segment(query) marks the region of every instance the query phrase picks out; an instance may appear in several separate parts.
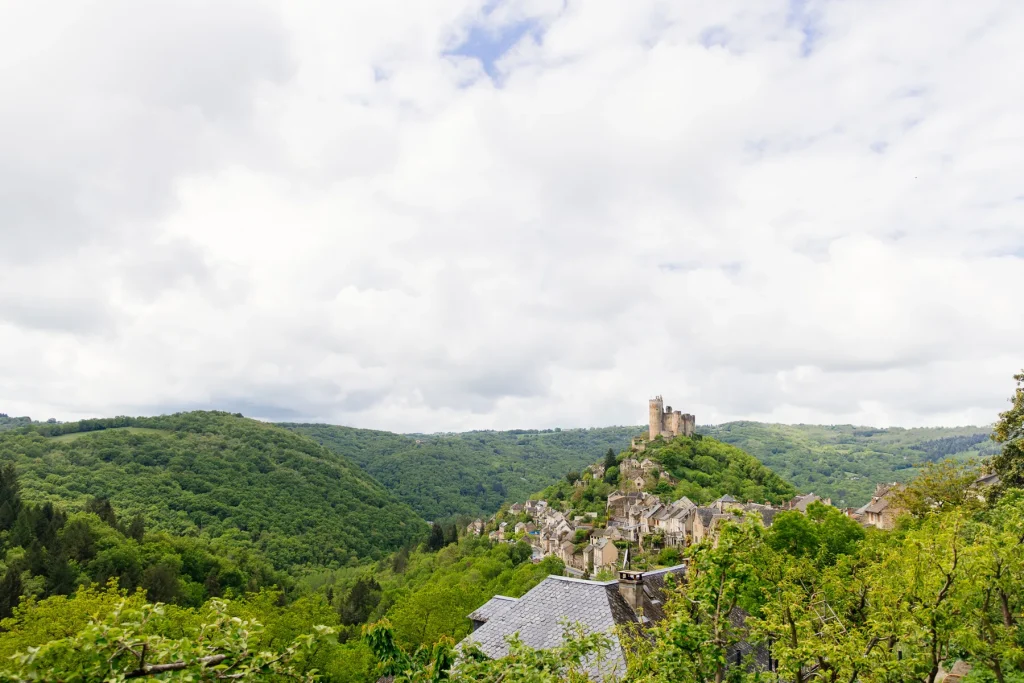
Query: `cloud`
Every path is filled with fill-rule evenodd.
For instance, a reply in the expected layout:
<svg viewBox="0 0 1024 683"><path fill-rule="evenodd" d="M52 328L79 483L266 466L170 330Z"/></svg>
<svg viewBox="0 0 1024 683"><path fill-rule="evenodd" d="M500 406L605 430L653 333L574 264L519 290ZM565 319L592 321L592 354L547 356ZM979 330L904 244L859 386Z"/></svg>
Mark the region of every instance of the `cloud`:
<svg viewBox="0 0 1024 683"><path fill-rule="evenodd" d="M24 5L0 33L0 126L17 133L0 139L0 407L3 412L65 418L213 406L269 419L312 419L406 431L642 423L648 396L657 393L705 423L734 419L912 425L987 423L1002 409L1012 373L1024 366L1016 291L1024 277L1024 208L1018 184L1024 157L1017 122L1024 86L1005 75L1024 68L1024 10L1008 1L975 2L933 14L914 1L860 4L814 1L635 3L444 0L413 10L398 0L371 3L303 1L275 4L135 3Z"/></svg>

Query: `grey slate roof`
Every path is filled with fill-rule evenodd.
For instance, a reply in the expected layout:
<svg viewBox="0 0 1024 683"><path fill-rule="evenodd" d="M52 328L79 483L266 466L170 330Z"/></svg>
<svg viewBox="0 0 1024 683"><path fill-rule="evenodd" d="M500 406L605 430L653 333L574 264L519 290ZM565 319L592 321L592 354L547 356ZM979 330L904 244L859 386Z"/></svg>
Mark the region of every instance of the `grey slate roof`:
<svg viewBox="0 0 1024 683"><path fill-rule="evenodd" d="M695 509L704 527L709 527L712 519L719 512L716 508L708 507L698 507Z"/></svg>
<svg viewBox="0 0 1024 683"><path fill-rule="evenodd" d="M519 599L497 595L473 612L468 617L471 621L486 622L496 616L503 614L516 603Z"/></svg>
<svg viewBox="0 0 1024 683"><path fill-rule="evenodd" d="M607 632L612 640L612 647L603 662L593 661L589 668L597 680L609 672L621 677L625 672L625 659L613 630L616 625L641 621L621 595L617 581L599 582L555 576L549 576L501 613L493 616L463 640L460 647L473 642L490 658L501 658L508 654L507 638L517 633L526 646L541 649L555 648L561 644L567 623L577 623L590 633ZM643 574L643 622L648 623L664 618L664 576L669 573L682 573L686 567L680 566Z"/></svg>

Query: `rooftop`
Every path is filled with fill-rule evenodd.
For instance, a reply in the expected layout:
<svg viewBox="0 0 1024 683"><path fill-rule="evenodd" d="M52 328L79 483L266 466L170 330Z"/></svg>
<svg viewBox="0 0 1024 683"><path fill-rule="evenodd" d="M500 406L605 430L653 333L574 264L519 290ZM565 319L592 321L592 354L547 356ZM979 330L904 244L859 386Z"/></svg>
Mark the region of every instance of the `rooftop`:
<svg viewBox="0 0 1024 683"><path fill-rule="evenodd" d="M466 637L462 644L476 643L488 657L500 658L508 654L507 638L517 633L524 643L533 648L545 649L560 646L567 624L577 623L590 633L608 632L614 645L604 661L591 661L591 673L599 676L612 673L621 676L625 671L625 659L613 630L616 625L627 623L649 623L663 618L664 584L666 574L681 574L685 569L685 564L641 574L642 608L634 612L619 590L618 581L603 582L557 576L549 576L517 601L492 607L493 599L469 616L473 619L486 608L492 613L483 625Z"/></svg>

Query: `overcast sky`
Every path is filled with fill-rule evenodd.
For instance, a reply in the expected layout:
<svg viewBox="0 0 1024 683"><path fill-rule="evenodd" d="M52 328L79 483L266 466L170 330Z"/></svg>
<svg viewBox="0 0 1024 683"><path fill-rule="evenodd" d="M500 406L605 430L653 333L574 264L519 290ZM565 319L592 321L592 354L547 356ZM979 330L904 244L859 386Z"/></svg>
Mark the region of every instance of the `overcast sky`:
<svg viewBox="0 0 1024 683"><path fill-rule="evenodd" d="M992 423L1013 390L1012 374L1024 367L1024 8L1019 0L886 1L410 0L217 0L61 2L0 2L0 412L58 419L216 408L274 420L312 420L409 432L644 423L647 398L657 393L704 424L736 419L915 426Z"/></svg>

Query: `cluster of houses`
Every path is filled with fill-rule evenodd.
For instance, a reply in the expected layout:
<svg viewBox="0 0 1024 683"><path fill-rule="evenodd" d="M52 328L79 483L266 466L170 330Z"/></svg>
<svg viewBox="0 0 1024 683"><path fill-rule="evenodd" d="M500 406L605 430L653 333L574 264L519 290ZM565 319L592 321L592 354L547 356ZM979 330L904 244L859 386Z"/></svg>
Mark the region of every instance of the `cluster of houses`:
<svg viewBox="0 0 1024 683"><path fill-rule="evenodd" d="M670 503L649 492L616 490L607 496L603 526L599 526L596 511L570 517L543 500L532 500L510 506L507 516L513 521L502 521L487 535L495 542L525 541L532 546L534 560L553 555L562 559L569 575L584 576L617 569L620 555L616 542L635 544L640 551L661 547L683 547L717 537L722 524L727 521L739 521L750 513L766 527L770 527L776 514L784 510L798 510L805 513L808 505L816 500L830 506L831 501L812 494L799 496L780 507L750 502L742 503L728 494L705 506L698 506L685 496ZM482 535L488 526L479 518L468 526L468 533Z"/></svg>

